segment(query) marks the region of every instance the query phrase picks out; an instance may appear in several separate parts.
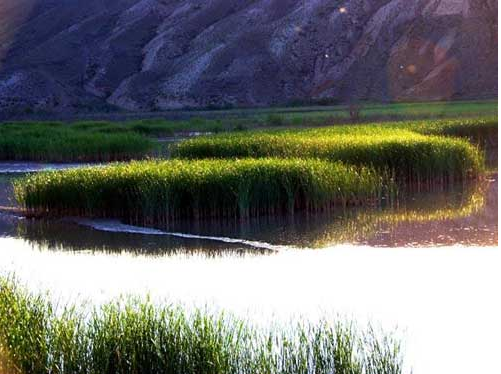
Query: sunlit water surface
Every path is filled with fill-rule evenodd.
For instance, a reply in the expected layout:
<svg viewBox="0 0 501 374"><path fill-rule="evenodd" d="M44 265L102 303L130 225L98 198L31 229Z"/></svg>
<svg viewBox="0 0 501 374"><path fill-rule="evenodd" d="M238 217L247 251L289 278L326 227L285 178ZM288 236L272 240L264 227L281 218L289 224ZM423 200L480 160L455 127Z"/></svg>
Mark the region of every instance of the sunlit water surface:
<svg viewBox="0 0 501 374"><path fill-rule="evenodd" d="M339 216L294 219L221 226L201 225L182 225L174 230L133 228L114 221L69 220L46 222L24 220L11 213L0 213L0 274L13 274L32 290L49 290L56 301L96 305L125 294L142 295L148 293L155 302L170 302L227 310L261 325L301 317L313 320L324 317L353 319L360 325L371 322L387 331L396 330L403 341L407 368L417 374L499 373L499 339L501 332L499 294L501 257L497 245L497 175L492 175L486 185L454 191L412 195L396 205L367 211L348 211ZM13 203L9 184L13 176L4 176L0 180L0 207Z"/></svg>

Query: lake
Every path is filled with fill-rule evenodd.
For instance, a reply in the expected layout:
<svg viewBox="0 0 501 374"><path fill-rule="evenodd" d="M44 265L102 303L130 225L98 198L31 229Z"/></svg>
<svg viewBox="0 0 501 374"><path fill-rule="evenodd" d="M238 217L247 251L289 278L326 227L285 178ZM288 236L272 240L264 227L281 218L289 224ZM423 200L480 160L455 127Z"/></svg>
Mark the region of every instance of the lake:
<svg viewBox="0 0 501 374"><path fill-rule="evenodd" d="M352 319L362 326L370 322L388 331L395 330L404 343L406 365L416 374L473 373L488 373L498 366L497 350L500 333L498 296L501 277L498 243L498 172L489 174L486 181L425 193L411 192L371 209L348 209L313 217L309 216L253 219L245 222L227 222L218 224L181 222L168 230L133 227L111 220L83 220L71 219L48 221L27 220L6 209L0 209L0 273L13 274L32 290L49 290L52 297L60 303L85 301L92 306L125 294L142 295L147 293L157 302L179 302L186 305L228 310L257 324L268 324L302 317L313 320L324 317ZM0 206L14 206L10 182L25 173L47 168L61 168L69 165L14 164L2 163L0 167Z"/></svg>

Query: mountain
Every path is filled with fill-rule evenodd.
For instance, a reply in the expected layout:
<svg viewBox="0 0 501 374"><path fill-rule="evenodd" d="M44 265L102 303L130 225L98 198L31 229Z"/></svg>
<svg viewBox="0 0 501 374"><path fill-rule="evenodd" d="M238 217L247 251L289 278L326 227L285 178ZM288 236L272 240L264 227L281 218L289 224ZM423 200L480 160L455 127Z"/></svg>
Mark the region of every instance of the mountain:
<svg viewBox="0 0 501 374"><path fill-rule="evenodd" d="M497 97L497 0L140 0L0 0L0 111L18 110L79 111L116 107L136 111L150 111L189 107L274 105L313 99L339 101L370 100L428 100Z"/></svg>

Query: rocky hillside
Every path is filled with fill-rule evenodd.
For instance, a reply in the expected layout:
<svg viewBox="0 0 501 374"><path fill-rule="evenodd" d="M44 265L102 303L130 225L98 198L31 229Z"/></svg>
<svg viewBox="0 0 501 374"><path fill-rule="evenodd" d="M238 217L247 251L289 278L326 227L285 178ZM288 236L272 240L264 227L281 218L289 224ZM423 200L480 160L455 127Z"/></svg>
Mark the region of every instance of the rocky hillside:
<svg viewBox="0 0 501 374"><path fill-rule="evenodd" d="M270 105L312 98L329 98L340 101L360 99L385 100L413 100L497 97L497 0L131 0L0 0L0 110L36 110L75 111L113 107L142 111L178 108L232 105Z"/></svg>

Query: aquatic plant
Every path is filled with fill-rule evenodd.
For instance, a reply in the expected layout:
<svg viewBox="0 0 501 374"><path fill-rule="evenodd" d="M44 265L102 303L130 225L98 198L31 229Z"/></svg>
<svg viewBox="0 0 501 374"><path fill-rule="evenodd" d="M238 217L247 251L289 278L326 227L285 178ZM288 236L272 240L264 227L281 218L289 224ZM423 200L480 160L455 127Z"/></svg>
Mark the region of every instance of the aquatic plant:
<svg viewBox="0 0 501 374"><path fill-rule="evenodd" d="M243 221L223 220L208 220L197 222L181 220L169 225L169 232L194 234L215 237L228 237L259 241L276 245L290 245L295 247L316 248L342 243L361 243L374 238L382 229L390 232L402 225L410 226L425 225L432 222L440 226L450 221L476 215L486 208L487 194L492 193L489 183L483 182L473 185L467 184L460 189L446 192L433 192L416 194L377 206L348 208L342 212L336 211L317 214L300 214L292 217L276 216L258 217ZM39 248L58 251L82 251L124 253L153 256L164 255L195 254L212 257L222 255L261 256L275 251L244 245L240 243L228 243L206 240L200 241L192 239L185 240L170 236L128 234L123 233L118 236L105 231L93 230L91 236L87 229L70 220L21 220L17 225L16 233L18 237ZM110 227L118 229L114 222L104 222ZM472 234L468 239L472 243L478 243ZM427 239L433 239L431 234Z"/></svg>
<svg viewBox="0 0 501 374"><path fill-rule="evenodd" d="M143 136L130 132L111 132L107 133L88 130L76 130L66 125L59 123L12 123L0 125L0 160L62 162L103 162L144 158L153 147L153 142Z"/></svg>
<svg viewBox="0 0 501 374"><path fill-rule="evenodd" d="M279 159L244 159L240 160L196 160L146 161L41 173L14 182L15 197L29 214L61 216L65 215L120 218L132 223L166 225L171 221L180 218L244 218L266 214L293 213L300 210L313 212L332 209L349 204L370 203L383 193L382 178L369 168L358 168L319 160Z"/></svg>
<svg viewBox="0 0 501 374"><path fill-rule="evenodd" d="M465 138L474 143L480 145L485 148L489 146L496 145L497 147L498 133L498 121L497 117L482 117L478 118L472 118L454 119L434 121L423 121L405 124L404 127L423 134L442 135Z"/></svg>
<svg viewBox="0 0 501 374"><path fill-rule="evenodd" d="M341 162L358 166L368 166L395 176L399 182L408 184L435 182L447 183L454 180L460 180L476 176L482 171L484 163L481 152L465 140L423 135L405 129L371 126L340 126L336 127L309 130L265 131L243 134L225 134L187 140L173 146L172 153L174 157L189 159L217 158L264 157L288 158L293 157L309 157Z"/></svg>
<svg viewBox="0 0 501 374"><path fill-rule="evenodd" d="M76 306L57 307L50 300L50 295L30 293L11 278L0 278L0 352L3 356L0 368L1 373L60 374L149 374L205 374L264 373L275 374L397 374L402 373L402 356L399 343L390 336L374 332L371 328L363 331L348 323L329 323L325 321L314 323L300 322L294 325L271 328L258 328L245 321L224 313L214 313L204 310L186 310L179 306L165 306L155 305L149 301L129 298L115 301L87 312Z"/></svg>
<svg viewBox="0 0 501 374"><path fill-rule="evenodd" d="M497 139L497 117L493 116L474 117L466 116L469 112L463 108L469 108L476 114L475 108L483 110L487 113L495 113L496 103L482 102L478 103L464 103L460 106L456 105L418 104L396 104L388 106L368 105L368 112L362 115L363 122L382 113L395 113L390 116L392 120L403 119L411 112L416 111L421 116L428 112L438 114L443 110L451 114L461 115L463 118L436 120L420 120L396 122L376 122L361 126L341 126L347 121L342 115L344 110L340 107L324 108L285 108L221 111L218 118L192 118L188 120L168 120L156 118L118 122L104 121L81 121L69 123L53 122L13 122L0 124L0 159L9 160L54 161L100 161L133 159L142 158L155 144L146 137L162 137L191 132L217 133L225 131L283 126L305 128L316 126L337 125L311 130L310 136L354 133L365 133L360 129L405 129L427 135L447 135L465 137L483 146ZM379 135L373 131L371 135Z"/></svg>

